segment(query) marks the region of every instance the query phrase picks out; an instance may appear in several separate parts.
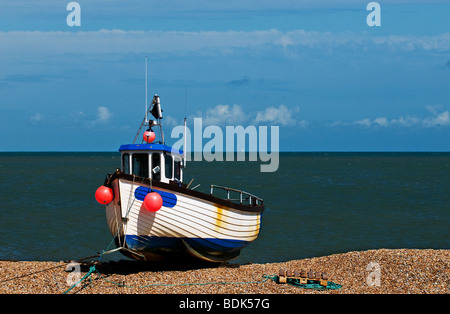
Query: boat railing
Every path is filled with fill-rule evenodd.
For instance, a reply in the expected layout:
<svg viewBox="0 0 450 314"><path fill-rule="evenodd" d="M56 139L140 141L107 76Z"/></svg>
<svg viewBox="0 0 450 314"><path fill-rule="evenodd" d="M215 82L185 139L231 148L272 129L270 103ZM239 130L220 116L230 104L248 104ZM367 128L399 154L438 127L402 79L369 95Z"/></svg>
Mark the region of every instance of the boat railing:
<svg viewBox="0 0 450 314"><path fill-rule="evenodd" d="M217 189L226 191L226 200L239 202L239 204L243 204L244 201L248 201L248 204L254 206L263 205L263 199L250 193L240 190L232 188L215 185L211 185L211 195L214 195L214 189ZM239 194L239 198L231 198L230 196L230 192L233 192Z"/></svg>

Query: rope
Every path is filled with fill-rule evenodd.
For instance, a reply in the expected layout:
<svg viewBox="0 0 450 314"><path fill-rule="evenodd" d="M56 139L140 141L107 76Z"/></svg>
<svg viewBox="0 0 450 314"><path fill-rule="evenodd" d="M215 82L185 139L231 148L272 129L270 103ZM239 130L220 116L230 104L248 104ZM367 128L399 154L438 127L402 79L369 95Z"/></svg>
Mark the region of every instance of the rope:
<svg viewBox="0 0 450 314"><path fill-rule="evenodd" d="M111 251L109 249L114 242L115 239L118 235L124 224L123 223L118 226L116 234L114 236L107 247L105 251L104 249L98 256L98 261L99 263L104 254L106 254ZM93 272L96 272L101 275L97 270L96 270L95 265L90 267L90 269L86 275L81 278L78 282L73 285L67 290L63 293L66 294L70 291L80 283L87 278L90 277ZM129 206L126 213L125 217L122 219L122 223L127 218L136 198L134 196L133 199L130 205L130 200L129 202ZM131 191L133 191L134 187L134 181L135 177L133 174L133 183ZM141 183L141 185L144 180L144 177Z"/></svg>
<svg viewBox="0 0 450 314"><path fill-rule="evenodd" d="M342 285L334 283L335 282L329 281L328 280L327 286L322 286L318 283L309 280L307 284L300 284L299 280L297 279L291 278L287 278L286 283L299 288L309 289L320 290L334 290L338 289L342 287ZM270 279L276 282L279 282L279 278L276 274L275 276L271 276Z"/></svg>
<svg viewBox="0 0 450 314"><path fill-rule="evenodd" d="M129 205L125 216L122 220L122 224L119 225L121 226L118 226L116 234L114 236L107 247L100 255L98 259L98 261L100 261L104 254L108 253L110 251L109 249L114 242L115 238L119 235L119 233L125 224L123 223L127 218L134 203L136 199L135 195L130 203L131 198L129 198L128 205ZM135 177L135 175L133 175L133 181L131 190L130 191L130 195L134 189ZM144 178L142 178L142 180L140 184L142 184L144 180ZM151 181L150 179L150 183L151 185Z"/></svg>
<svg viewBox="0 0 450 314"><path fill-rule="evenodd" d="M127 285L123 283L120 283L106 279L93 265L86 274L75 284L64 293L65 295L76 286L89 277L90 281L92 282L91 274L95 272L99 275L101 279L109 283L122 287L134 288L139 289L150 287L170 287L191 286L198 285L196 286L213 285L230 285L253 284L260 284L268 281L269 279L275 282L278 282L278 275L262 275L263 280L255 281L251 281L229 282L223 281L215 282L193 283L171 284L158 284L158 283L139 286ZM288 278L286 283L299 288L319 290L335 290L340 288L343 286L330 281L329 281L326 287L322 286L317 283L310 282L306 284L300 284L298 280L294 279Z"/></svg>
<svg viewBox="0 0 450 314"><path fill-rule="evenodd" d="M66 291L63 293L66 294L70 291L76 286L89 277L92 282L91 274L95 272L99 275L101 279L109 283L122 287L134 288L139 289L150 287L169 287L188 286L192 286L197 285L201 286L206 285L228 285L251 284L260 284L265 282L272 278L273 281L273 275L271 276L263 274L263 279L258 281L252 281L230 282L216 282L194 283L172 284L151 284L140 286L134 286L116 282L106 279L93 265L89 271L86 275L82 277L79 281Z"/></svg>
<svg viewBox="0 0 450 314"><path fill-rule="evenodd" d="M57 265L55 266L39 270L31 273L25 274L18 276L10 278L0 281L0 283L2 283L14 280L23 278L29 276L30 276L43 272L53 269L65 266L66 265Z"/></svg>
<svg viewBox="0 0 450 314"><path fill-rule="evenodd" d="M216 282L194 283L172 284L152 284L140 286L134 286L126 285L124 284L111 281L108 280L99 273L99 274L102 278L104 280L110 283L118 285L124 287L135 288L142 289L140 288L153 287L175 287L179 286L208 285L214 284L221 285L229 285L236 284L234 285L243 284L257 284L266 282L270 277L271 276L263 275L264 279L259 281L254 281L232 282Z"/></svg>
<svg viewBox="0 0 450 314"><path fill-rule="evenodd" d="M67 290L63 293L66 294L79 284L88 277L90 277L93 272L96 271L97 271L95 267L96 266L92 266L88 272L89 273L85 273L87 274L81 278L78 282L73 285Z"/></svg>

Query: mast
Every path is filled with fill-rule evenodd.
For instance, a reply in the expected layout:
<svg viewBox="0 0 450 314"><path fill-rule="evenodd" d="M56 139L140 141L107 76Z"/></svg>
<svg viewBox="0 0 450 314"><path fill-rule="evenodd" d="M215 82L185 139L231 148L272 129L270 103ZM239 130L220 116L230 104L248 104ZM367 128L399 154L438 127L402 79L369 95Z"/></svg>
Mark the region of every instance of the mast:
<svg viewBox="0 0 450 314"><path fill-rule="evenodd" d="M148 125L149 121L148 120L148 109L147 90L147 55L145 58L145 113L144 118L141 124L133 141L133 145L135 143L143 126L146 125Z"/></svg>
<svg viewBox="0 0 450 314"><path fill-rule="evenodd" d="M148 123L148 116L147 99L147 55L145 58L145 123Z"/></svg>
<svg viewBox="0 0 450 314"><path fill-rule="evenodd" d="M186 153L187 155L186 148L187 142L186 133L187 125L186 120L186 116L184 119L184 138L183 155L183 168L187 167L186 166Z"/></svg>
<svg viewBox="0 0 450 314"><path fill-rule="evenodd" d="M186 118L187 112L187 86L185 82L185 101L184 105L185 109L184 126L184 134L183 136L184 140L183 153L183 168L187 167L186 166L186 162L187 150L186 148L187 144L187 140L186 136L187 132L187 122Z"/></svg>
<svg viewBox="0 0 450 314"><path fill-rule="evenodd" d="M152 100L151 105L153 105L150 110L148 106L147 75L147 55L145 58L145 114L142 122L140 126L134 139L133 144L134 144L138 137L141 130L144 125L149 127L150 131L152 126L158 126L160 131L161 144L165 144L164 139L164 134L162 130L161 119L163 118L159 95L155 94ZM151 113L155 117L156 121L152 120L148 120L148 113Z"/></svg>

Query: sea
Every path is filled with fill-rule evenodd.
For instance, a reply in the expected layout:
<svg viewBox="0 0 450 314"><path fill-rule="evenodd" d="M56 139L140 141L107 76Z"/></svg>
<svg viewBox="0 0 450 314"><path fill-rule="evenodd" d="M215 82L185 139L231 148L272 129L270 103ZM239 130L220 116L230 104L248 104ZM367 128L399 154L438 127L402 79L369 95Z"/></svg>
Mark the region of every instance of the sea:
<svg viewBox="0 0 450 314"><path fill-rule="evenodd" d="M278 170L274 172L260 172L261 161L193 161L187 163L184 182L193 180L191 187L199 185L196 189L209 193L211 184L234 187L262 197L265 205L259 237L241 252L240 257L232 262L237 264L279 262L356 251L386 248L450 249L450 153L381 153L294 152L280 153ZM9 152L0 154L0 260L45 261L78 260L101 252L109 247L112 237L107 227L104 205L98 204L94 197L95 190L103 183L106 175L121 166L119 153L79 152ZM127 259L119 253L107 255L107 260Z"/></svg>

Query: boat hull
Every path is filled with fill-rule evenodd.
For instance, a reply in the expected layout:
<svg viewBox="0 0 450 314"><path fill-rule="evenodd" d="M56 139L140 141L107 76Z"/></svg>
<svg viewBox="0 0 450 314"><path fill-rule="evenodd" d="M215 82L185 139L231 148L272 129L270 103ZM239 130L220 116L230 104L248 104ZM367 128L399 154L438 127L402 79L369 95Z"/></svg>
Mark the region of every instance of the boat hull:
<svg viewBox="0 0 450 314"><path fill-rule="evenodd" d="M239 256L240 251L255 240L259 233L263 206L254 206L238 204L172 184L167 184L117 172L109 180L114 192L114 200L106 206L106 213L108 225L112 235L116 237L116 246L124 248L121 252L129 257L136 259L158 261L192 257L212 262L221 262L233 259ZM143 204L144 196L151 191L159 193L163 200L163 206L156 212L148 211Z"/></svg>

